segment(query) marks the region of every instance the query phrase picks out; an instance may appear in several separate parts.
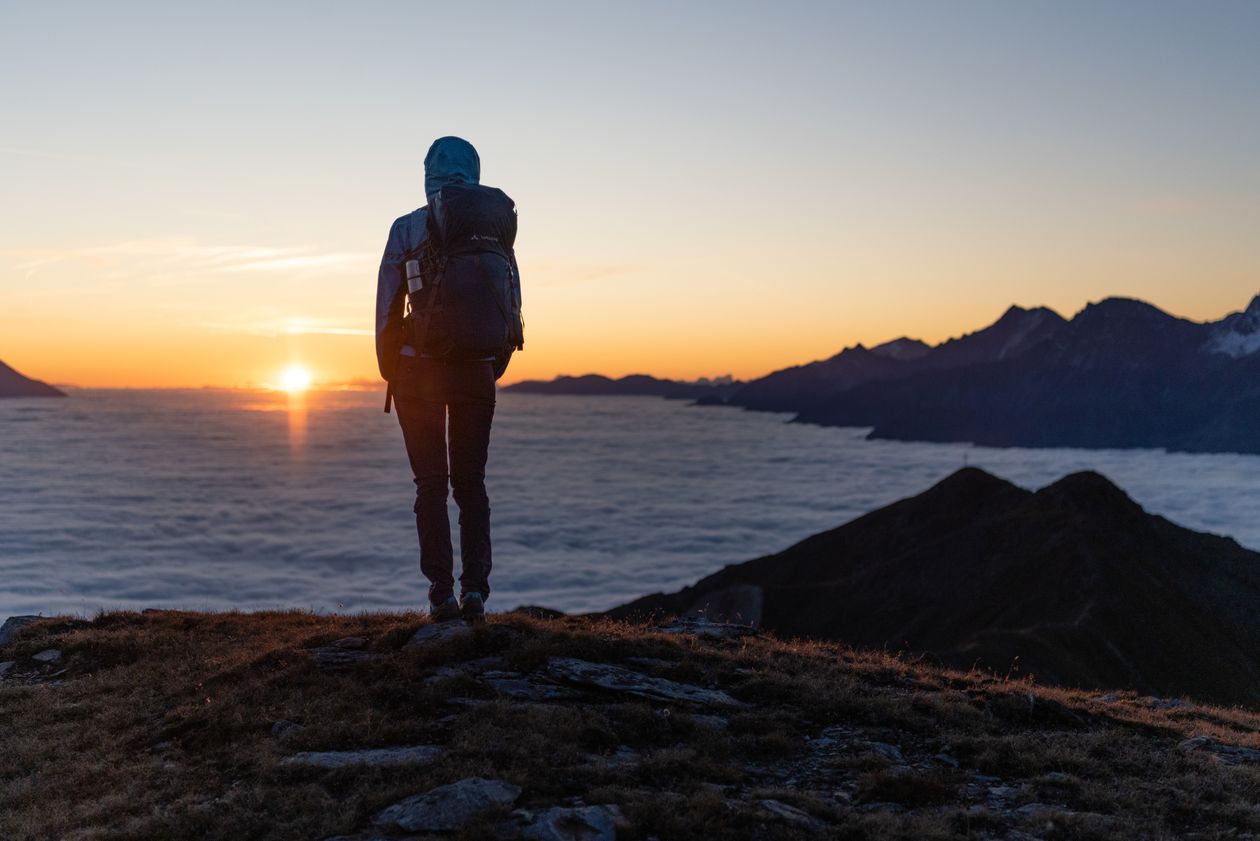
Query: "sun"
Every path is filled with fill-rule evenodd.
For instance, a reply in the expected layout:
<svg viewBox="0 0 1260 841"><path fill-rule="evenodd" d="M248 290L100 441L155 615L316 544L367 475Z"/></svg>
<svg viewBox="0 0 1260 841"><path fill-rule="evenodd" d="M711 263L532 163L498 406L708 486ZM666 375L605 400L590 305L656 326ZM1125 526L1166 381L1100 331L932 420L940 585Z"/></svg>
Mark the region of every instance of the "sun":
<svg viewBox="0 0 1260 841"><path fill-rule="evenodd" d="M292 365L284 370L281 375L281 388L291 393L303 392L311 386L311 377L309 372L303 367L299 365Z"/></svg>

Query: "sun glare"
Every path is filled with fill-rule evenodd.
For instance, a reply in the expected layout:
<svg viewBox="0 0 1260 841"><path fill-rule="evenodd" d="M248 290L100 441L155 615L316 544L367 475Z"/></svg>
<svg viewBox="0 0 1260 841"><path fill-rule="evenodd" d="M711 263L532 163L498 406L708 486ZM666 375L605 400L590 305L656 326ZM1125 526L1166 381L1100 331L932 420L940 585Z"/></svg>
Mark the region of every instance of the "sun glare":
<svg viewBox="0 0 1260 841"><path fill-rule="evenodd" d="M281 376L281 387L286 391L292 393L301 392L307 390L311 383L311 377L308 371L301 366L293 365L284 370Z"/></svg>

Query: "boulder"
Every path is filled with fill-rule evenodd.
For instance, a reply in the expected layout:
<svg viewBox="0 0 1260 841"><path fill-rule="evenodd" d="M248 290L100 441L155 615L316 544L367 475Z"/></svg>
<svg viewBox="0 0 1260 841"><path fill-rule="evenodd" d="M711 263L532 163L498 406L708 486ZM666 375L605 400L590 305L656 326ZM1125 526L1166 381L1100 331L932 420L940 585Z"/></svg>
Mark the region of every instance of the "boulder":
<svg viewBox="0 0 1260 841"><path fill-rule="evenodd" d="M617 829L628 825L619 807L612 805L596 805L571 808L555 807L534 813L523 830L522 837L535 841L615 841Z"/></svg>
<svg viewBox="0 0 1260 841"><path fill-rule="evenodd" d="M42 663L51 664L55 664L61 662L61 652L57 649L47 649L32 655L32 659Z"/></svg>
<svg viewBox="0 0 1260 841"><path fill-rule="evenodd" d="M41 619L42 617L34 615L20 615L7 618L0 627L0 647L6 646L12 643L20 630L28 626Z"/></svg>
<svg viewBox="0 0 1260 841"><path fill-rule="evenodd" d="M473 777L458 781L406 799L384 809L373 818L373 823L380 827L394 827L413 832L438 832L458 830L478 814L497 807L511 806L520 795L522 788L505 781Z"/></svg>

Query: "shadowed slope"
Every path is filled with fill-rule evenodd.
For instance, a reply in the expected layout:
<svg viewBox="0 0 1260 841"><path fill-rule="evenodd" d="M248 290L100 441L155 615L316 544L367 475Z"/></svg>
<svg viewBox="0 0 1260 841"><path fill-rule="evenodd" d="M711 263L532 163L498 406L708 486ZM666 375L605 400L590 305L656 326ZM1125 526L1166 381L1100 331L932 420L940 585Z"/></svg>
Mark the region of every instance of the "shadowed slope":
<svg viewBox="0 0 1260 841"><path fill-rule="evenodd" d="M1231 539L1190 531L1148 514L1109 481L1095 473L1077 473L1033 494L977 469L964 469L923 493L806 540L782 552L725 569L676 594L648 596L610 612L615 618L686 612L732 586L761 587L763 626L782 634L839 639L854 645L929 653L958 668L978 665L1004 673L1013 668L1051 682L1089 687L1123 687L1164 695L1183 694L1222 702L1260 704L1260 619L1253 606L1260 602L1260 555L1244 549Z"/></svg>

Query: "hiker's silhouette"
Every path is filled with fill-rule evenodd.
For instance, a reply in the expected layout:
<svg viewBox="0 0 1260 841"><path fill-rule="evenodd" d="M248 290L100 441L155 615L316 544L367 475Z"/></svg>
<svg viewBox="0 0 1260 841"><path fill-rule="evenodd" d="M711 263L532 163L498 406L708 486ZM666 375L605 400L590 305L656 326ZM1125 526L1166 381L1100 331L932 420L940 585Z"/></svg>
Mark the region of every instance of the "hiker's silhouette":
<svg viewBox="0 0 1260 841"><path fill-rule="evenodd" d="M394 221L378 274L376 329L378 365L388 384L386 412L394 400L416 486L415 511L423 574L428 578L430 609L436 619L481 619L492 565L489 504L484 479L495 400L495 381L503 374L514 350L522 347L519 276L513 250L516 231L515 205L502 191L480 185L480 161L473 146L459 137L441 137L432 144L424 161L427 205ZM454 598L453 554L447 508L448 486L459 508L461 559L460 600Z"/></svg>

